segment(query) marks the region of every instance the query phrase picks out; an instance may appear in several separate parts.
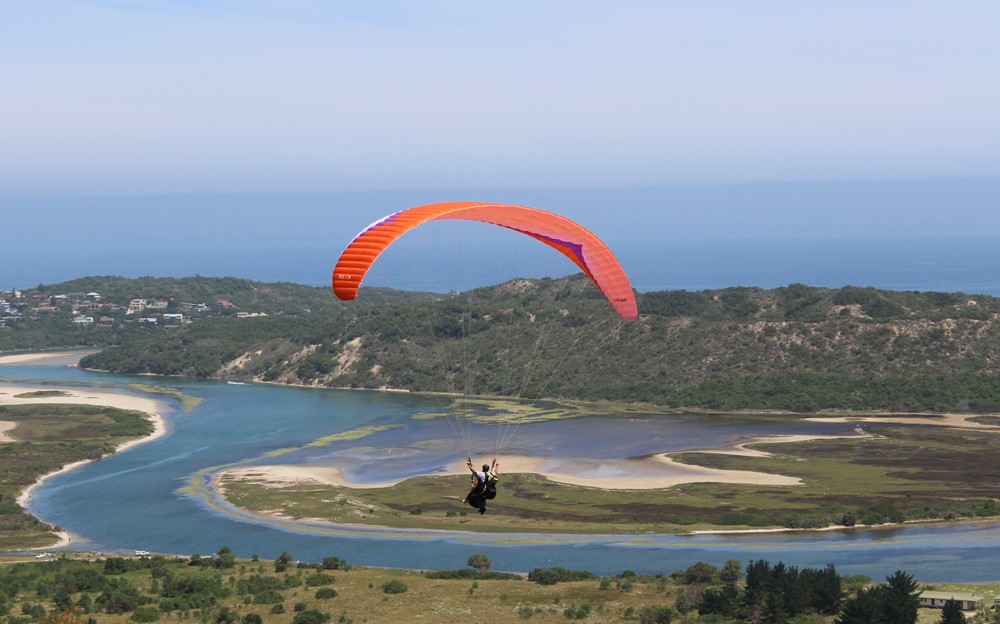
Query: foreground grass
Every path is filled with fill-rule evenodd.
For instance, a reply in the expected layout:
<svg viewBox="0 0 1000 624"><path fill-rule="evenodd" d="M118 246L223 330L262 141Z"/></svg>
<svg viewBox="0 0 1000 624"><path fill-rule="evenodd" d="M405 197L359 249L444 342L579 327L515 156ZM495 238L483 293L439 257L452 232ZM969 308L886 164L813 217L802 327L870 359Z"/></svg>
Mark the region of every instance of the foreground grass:
<svg viewBox="0 0 1000 624"><path fill-rule="evenodd" d="M48 591L39 592L30 581L17 584L23 589L6 605L13 615L40 606L49 614L55 610L53 583L75 578L87 580L94 589L72 592L76 621L115 622L144 621L135 619L136 608L144 603L164 620L187 619L192 621L241 622L250 614L257 614L263 622L280 624L293 622L302 611L316 611L326 615L330 622L400 624L417 621L461 623L535 621L562 622L569 617L590 622L618 622L628 619L637 620L640 609L650 605L673 605L680 588L671 583L669 576L631 577L625 586L613 578L602 585L600 578L544 586L513 575L513 579L432 579L417 571L355 567L326 570L292 565L280 573L272 561L236 560L230 568L194 566L182 560L157 558L150 564L156 567L109 574L106 561L87 562L73 559L84 556L74 554L72 559L0 565L0 582L14 578L29 578ZM131 595L129 612L109 613L99 597L112 582L120 587L122 581L139 591L121 591L121 595ZM167 591L171 578L185 581L173 584L179 589ZM263 586L274 587L273 591L260 591ZM467 562L456 561L456 569Z"/></svg>
<svg viewBox="0 0 1000 624"><path fill-rule="evenodd" d="M74 553L42 561L16 556L0 557L0 616L13 623L44 622L75 624L184 620L230 624L320 624L326 622L345 624L434 622L472 624L483 622L669 622L708 623L758 621L752 604L767 605L769 598L743 592L742 563L730 560L722 570L706 562L693 563L687 569L652 575L638 575L627 570L605 577L560 568L536 569L526 577L460 567L438 572L356 567L336 556L325 557L321 563L298 563L286 552L273 561L237 559L226 546L217 553L209 556L137 558ZM774 614L801 624L828 624L834 621L840 604L874 580L865 576L837 577L840 599L830 595L831 610L799 605L794 619L781 608ZM700 617L697 609L707 588L717 589L730 582L735 591L731 603L739 607L742 619L727 620L711 615ZM1000 594L1000 584L918 584L916 588L975 593L985 597L982 614L992 621L992 598ZM924 624L940 621L940 609L919 609L917 622ZM466 562L489 566L489 559L473 553ZM798 578L798 569L781 568L781 572ZM759 590L781 594L781 587ZM736 571L727 580L722 571Z"/></svg>
<svg viewBox="0 0 1000 624"><path fill-rule="evenodd" d="M1000 515L1000 467L997 436L993 433L936 427L908 428L883 425L869 427L871 438L754 445L773 454L769 457L750 457L705 453L687 453L674 456L682 461L716 468L759 471L800 477L804 485L792 487L718 484L690 484L662 490L607 490L558 484L532 474L503 475L499 497L491 503L486 518L460 503L468 485L464 477L419 477L382 489L356 489L314 484L270 488L266 482L222 477L227 500L249 511L298 519L322 519L337 523L367 524L403 528L424 528L502 532L659 533L697 530L777 527L816 528L839 524L876 524L914 520L949 520Z"/></svg>

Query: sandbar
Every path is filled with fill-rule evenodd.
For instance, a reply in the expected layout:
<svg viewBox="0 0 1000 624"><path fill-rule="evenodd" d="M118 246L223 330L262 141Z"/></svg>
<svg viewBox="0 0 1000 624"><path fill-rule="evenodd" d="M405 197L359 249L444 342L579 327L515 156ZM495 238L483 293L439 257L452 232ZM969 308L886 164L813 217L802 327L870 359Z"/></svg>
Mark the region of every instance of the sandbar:
<svg viewBox="0 0 1000 624"><path fill-rule="evenodd" d="M35 352L8 354L0 354L0 365L36 364L40 364L48 362L57 362L61 364L75 363L93 351L40 351Z"/></svg>
<svg viewBox="0 0 1000 624"><path fill-rule="evenodd" d="M990 415L992 414L963 414L941 413L939 414L894 414L876 415L818 416L808 417L804 419L808 421L832 423L847 423L860 422L898 424L934 425L962 429L985 430L996 430L1000 426L974 422L970 419L977 417Z"/></svg>
<svg viewBox="0 0 1000 624"><path fill-rule="evenodd" d="M161 406L156 399L105 390L98 391L80 388L51 386L37 387L0 385L0 405L49 404L91 405L143 412L153 425L155 430L148 436L122 443L116 449L116 453L157 438L166 433L166 425L161 413ZM17 496L16 503L26 509L34 492L43 482L52 477L72 470L92 460L83 460L62 466L59 470L42 476ZM5 433L16 426L16 422L0 421L0 443L16 441ZM71 539L68 533L60 531L58 543L44 548L56 548L69 544ZM41 390L62 392L63 396L17 396Z"/></svg>
<svg viewBox="0 0 1000 624"><path fill-rule="evenodd" d="M684 484L704 482L774 486L793 486L802 484L798 478L751 471L713 469L677 462L666 453L640 459L626 460L636 473L616 476L591 476L558 471L560 465L582 464L582 460L566 458L543 458L523 456L504 456L499 467L499 475L524 473L537 474L551 481L562 484L610 490L635 490L664 489ZM293 485L318 484L357 489L386 488L398 484L400 480L377 483L360 483L348 480L341 469L331 466L277 464L228 469L219 473L216 478L217 487L224 491L223 479L232 479L255 482L268 487L278 488ZM445 469L424 476L466 476L470 474L464 463L457 462ZM602 467L600 462L591 462L586 472L600 472ZM621 462L606 462L617 466Z"/></svg>

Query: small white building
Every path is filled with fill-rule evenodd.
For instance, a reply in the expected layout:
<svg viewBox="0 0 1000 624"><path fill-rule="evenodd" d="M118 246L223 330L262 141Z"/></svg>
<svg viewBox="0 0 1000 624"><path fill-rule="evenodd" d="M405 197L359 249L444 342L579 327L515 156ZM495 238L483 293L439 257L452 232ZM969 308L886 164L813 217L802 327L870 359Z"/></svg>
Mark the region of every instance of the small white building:
<svg viewBox="0 0 1000 624"><path fill-rule="evenodd" d="M134 313L143 311L147 305L147 299L132 299L129 304L126 314L129 315Z"/></svg>
<svg viewBox="0 0 1000 624"><path fill-rule="evenodd" d="M184 315L181 313L165 313L161 315L165 324L182 324L184 321Z"/></svg>
<svg viewBox="0 0 1000 624"><path fill-rule="evenodd" d="M88 326L94 324L94 318L91 316L84 316L80 315L82 316L77 316L72 319L72 322L78 326Z"/></svg>
<svg viewBox="0 0 1000 624"><path fill-rule="evenodd" d="M923 590L919 596L920 607L943 608L948 601L954 601L959 603L961 610L966 611L972 611L977 609L983 602L983 597L975 594L959 592L935 591Z"/></svg>

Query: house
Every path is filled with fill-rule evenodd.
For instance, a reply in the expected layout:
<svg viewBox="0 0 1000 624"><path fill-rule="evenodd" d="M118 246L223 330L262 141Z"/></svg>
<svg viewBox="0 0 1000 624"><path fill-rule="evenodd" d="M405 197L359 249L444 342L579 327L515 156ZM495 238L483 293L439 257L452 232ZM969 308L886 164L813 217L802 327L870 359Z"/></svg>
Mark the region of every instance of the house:
<svg viewBox="0 0 1000 624"><path fill-rule="evenodd" d="M959 603L961 610L966 611L976 610L983 603L983 597L975 594L959 592L933 591L925 590L920 593L919 597L920 607L943 608L948 601L952 600Z"/></svg>
<svg viewBox="0 0 1000 624"><path fill-rule="evenodd" d="M35 308L35 312L54 312L59 310L60 308L53 306L40 306Z"/></svg>
<svg viewBox="0 0 1000 624"><path fill-rule="evenodd" d="M80 315L82 316L77 316L72 319L72 322L78 326L88 326L94 324L94 318L91 316L84 316Z"/></svg>
<svg viewBox="0 0 1000 624"><path fill-rule="evenodd" d="M216 301L220 307L224 309L229 308L233 308L237 307L231 300L225 299L220 299Z"/></svg>
<svg viewBox="0 0 1000 624"><path fill-rule="evenodd" d="M114 317L101 317L98 323L99 327L105 327L109 328L114 326Z"/></svg>
<svg viewBox="0 0 1000 624"><path fill-rule="evenodd" d="M139 327L149 327L157 325L157 319L153 317L144 317L139 319Z"/></svg>
<svg viewBox="0 0 1000 624"><path fill-rule="evenodd" d="M137 312L141 312L146 308L147 304L147 299L132 299L129 304L126 314L127 315Z"/></svg>
<svg viewBox="0 0 1000 624"><path fill-rule="evenodd" d="M245 318L264 317L269 316L265 313L261 312L247 313L249 312L239 312L236 314L237 318Z"/></svg>
<svg viewBox="0 0 1000 624"><path fill-rule="evenodd" d="M182 324L184 321L184 315L180 313L164 313L162 316L164 323L177 324Z"/></svg>
<svg viewBox="0 0 1000 624"><path fill-rule="evenodd" d="M86 297L91 300L94 301L98 301L102 298L100 294L96 292L88 292L90 293L86 293Z"/></svg>
<svg viewBox="0 0 1000 624"><path fill-rule="evenodd" d="M163 311L168 309L170 303L170 299L161 298L157 298L152 302L147 305L147 309L155 311Z"/></svg>

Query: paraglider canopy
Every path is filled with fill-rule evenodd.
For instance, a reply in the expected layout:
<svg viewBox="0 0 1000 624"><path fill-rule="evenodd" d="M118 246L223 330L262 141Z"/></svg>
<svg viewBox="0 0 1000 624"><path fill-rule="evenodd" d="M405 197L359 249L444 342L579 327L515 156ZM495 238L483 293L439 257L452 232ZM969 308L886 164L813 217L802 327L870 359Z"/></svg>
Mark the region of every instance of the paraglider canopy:
<svg viewBox="0 0 1000 624"><path fill-rule="evenodd" d="M425 205L407 209L389 215L370 225L354 238L341 255L333 271L332 280L334 292L341 300L353 300L368 270L379 255L405 232L428 221L450 219L476 221L500 226L532 237L559 251L579 266L601 291L622 318L634 320L637 316L637 307L632 288L627 276L612 252L598 237L576 222L556 214L525 206L475 202L444 202Z"/></svg>

